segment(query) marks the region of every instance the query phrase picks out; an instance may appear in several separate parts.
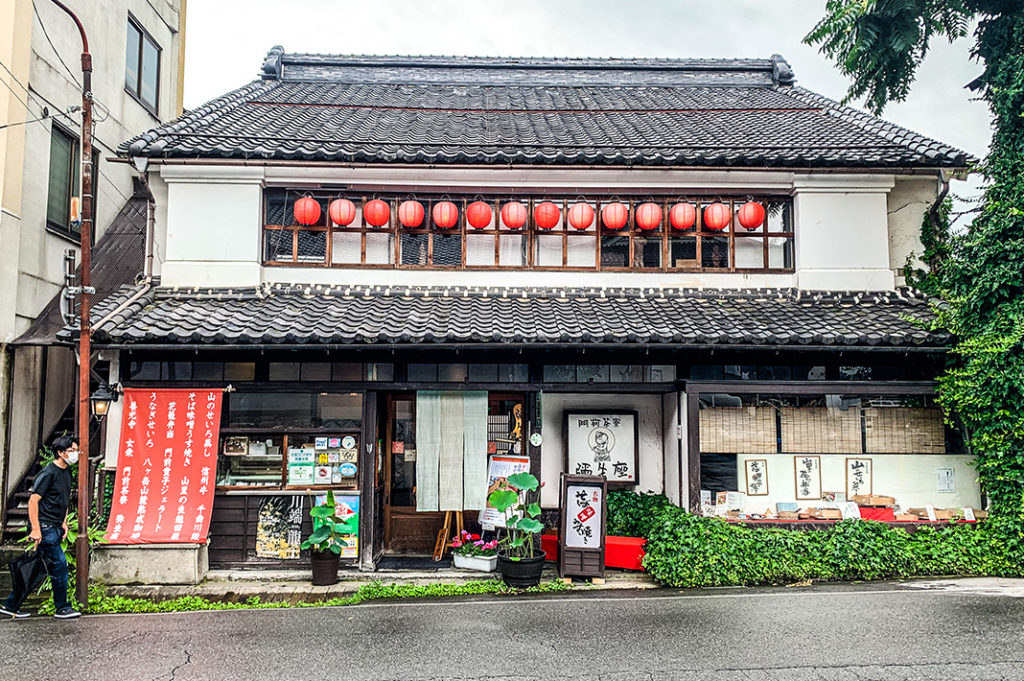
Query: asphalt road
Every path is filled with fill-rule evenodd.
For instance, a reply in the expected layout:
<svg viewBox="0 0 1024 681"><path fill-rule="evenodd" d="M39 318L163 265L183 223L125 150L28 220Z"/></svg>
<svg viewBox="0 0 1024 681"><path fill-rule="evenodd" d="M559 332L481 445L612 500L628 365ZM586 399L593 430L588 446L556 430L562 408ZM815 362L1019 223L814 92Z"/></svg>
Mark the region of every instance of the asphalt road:
<svg viewBox="0 0 1024 681"><path fill-rule="evenodd" d="M64 623L43 617L0 622L0 679L149 680L323 679L341 680L526 679L685 681L835 680L855 681L1024 679L1024 583L973 581L907 585L894 584L840 585L789 588L551 594L535 597L492 597L439 601L379 602L341 608L206 612L159 615L92 616Z"/></svg>

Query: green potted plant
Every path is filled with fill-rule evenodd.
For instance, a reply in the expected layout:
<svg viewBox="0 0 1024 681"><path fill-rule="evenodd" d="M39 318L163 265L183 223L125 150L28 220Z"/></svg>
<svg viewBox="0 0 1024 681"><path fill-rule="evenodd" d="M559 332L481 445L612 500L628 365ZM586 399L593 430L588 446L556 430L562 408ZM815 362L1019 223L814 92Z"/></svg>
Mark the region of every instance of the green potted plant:
<svg viewBox="0 0 1024 681"><path fill-rule="evenodd" d="M455 567L459 568L489 572L493 572L496 566L497 558L497 540L486 542L477 534L472 534L464 530L459 535L453 538L451 543L453 559Z"/></svg>
<svg viewBox="0 0 1024 681"><path fill-rule="evenodd" d="M348 546L346 535L358 534L358 527L352 527L358 517L354 515L344 519L338 517L333 491L328 491L324 503L314 506L310 511L314 526L314 531L301 545L301 549L310 551L313 585L324 586L337 583L341 550Z"/></svg>
<svg viewBox="0 0 1024 681"><path fill-rule="evenodd" d="M506 584L519 588L539 585L546 554L535 546L535 539L544 527L538 519L541 513L540 505L529 497L538 495L540 485L536 477L528 473L515 473L500 483L498 488L489 495L488 502L500 513L504 513L506 524L506 534L499 542L497 561L498 567Z"/></svg>

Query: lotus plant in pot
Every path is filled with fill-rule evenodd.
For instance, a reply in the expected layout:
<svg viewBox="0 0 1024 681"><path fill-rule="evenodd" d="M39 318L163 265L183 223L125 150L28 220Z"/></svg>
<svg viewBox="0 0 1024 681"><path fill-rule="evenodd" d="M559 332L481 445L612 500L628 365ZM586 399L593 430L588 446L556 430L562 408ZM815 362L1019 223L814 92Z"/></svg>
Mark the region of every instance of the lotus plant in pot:
<svg viewBox="0 0 1024 681"><path fill-rule="evenodd" d="M325 586L337 583L340 556L342 549L348 547L346 536L358 534L357 514L345 519L339 518L333 492L328 490L324 503L314 506L310 511L314 526L314 531L301 545L301 550L309 550L312 570L312 584L318 586Z"/></svg>
<svg viewBox="0 0 1024 681"><path fill-rule="evenodd" d="M488 503L505 516L506 533L499 541L497 564L505 584L519 588L539 585L546 554L537 547L537 538L544 527L538 519L542 511L534 497L538 496L540 486L536 477L528 473L518 473L509 476L488 497Z"/></svg>
<svg viewBox="0 0 1024 681"><path fill-rule="evenodd" d="M497 540L486 542L477 534L473 534L463 530L460 534L452 539L452 554L455 567L486 572L494 572L497 562Z"/></svg>

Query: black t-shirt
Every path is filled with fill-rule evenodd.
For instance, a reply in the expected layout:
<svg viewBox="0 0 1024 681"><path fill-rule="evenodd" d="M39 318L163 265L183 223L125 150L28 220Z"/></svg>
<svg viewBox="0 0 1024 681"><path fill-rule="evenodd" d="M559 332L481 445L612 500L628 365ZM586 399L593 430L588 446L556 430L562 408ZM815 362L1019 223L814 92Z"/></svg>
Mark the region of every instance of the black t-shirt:
<svg viewBox="0 0 1024 681"><path fill-rule="evenodd" d="M58 526L63 523L67 515L70 498L71 484L71 476L69 468L62 468L51 462L38 474L30 491L41 496L39 504L39 522Z"/></svg>

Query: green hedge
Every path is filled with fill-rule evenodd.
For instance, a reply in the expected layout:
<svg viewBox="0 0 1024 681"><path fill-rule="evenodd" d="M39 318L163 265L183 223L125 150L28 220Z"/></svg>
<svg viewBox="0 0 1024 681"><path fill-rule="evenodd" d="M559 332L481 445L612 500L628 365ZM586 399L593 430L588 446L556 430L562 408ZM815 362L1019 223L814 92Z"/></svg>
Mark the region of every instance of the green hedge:
<svg viewBox="0 0 1024 681"><path fill-rule="evenodd" d="M612 490L607 495L607 515L606 534L610 536L621 536L644 537L648 536L651 524L670 503L666 496L660 494L636 493L630 490Z"/></svg>
<svg viewBox="0 0 1024 681"><path fill-rule="evenodd" d="M674 506L666 506L656 517L649 519L644 567L660 584L681 587L781 584L809 580L869 580L932 575L970 575L1023 576L1024 557L1018 537L1000 522L991 520L977 525L961 524L921 528L913 533L878 522L861 520L843 521L826 530L803 531L752 527L716 518L700 517Z"/></svg>

